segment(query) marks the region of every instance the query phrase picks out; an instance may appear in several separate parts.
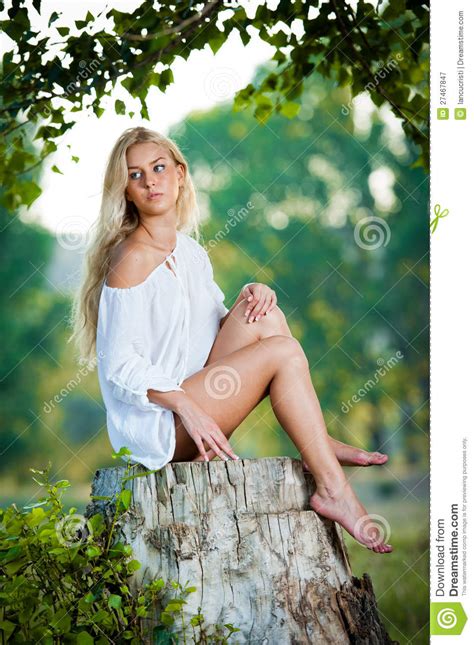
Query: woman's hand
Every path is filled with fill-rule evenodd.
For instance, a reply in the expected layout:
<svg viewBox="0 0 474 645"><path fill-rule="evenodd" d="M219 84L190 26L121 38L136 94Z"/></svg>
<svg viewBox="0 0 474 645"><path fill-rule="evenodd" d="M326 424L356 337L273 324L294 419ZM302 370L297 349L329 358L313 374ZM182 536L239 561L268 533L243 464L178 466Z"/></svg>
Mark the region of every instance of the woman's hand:
<svg viewBox="0 0 474 645"><path fill-rule="evenodd" d="M247 317L247 322L252 323L255 319L256 323L261 317L269 312L276 307L277 299L276 292L266 285L261 283L251 283L244 286L241 293L248 304L244 315Z"/></svg>
<svg viewBox="0 0 474 645"><path fill-rule="evenodd" d="M228 440L215 421L194 401L188 397L185 403L181 405L176 411L180 418L186 430L197 446L200 454L204 460L209 461L203 442L206 441L209 449L224 460L228 460L226 453L233 459L240 459L234 452Z"/></svg>

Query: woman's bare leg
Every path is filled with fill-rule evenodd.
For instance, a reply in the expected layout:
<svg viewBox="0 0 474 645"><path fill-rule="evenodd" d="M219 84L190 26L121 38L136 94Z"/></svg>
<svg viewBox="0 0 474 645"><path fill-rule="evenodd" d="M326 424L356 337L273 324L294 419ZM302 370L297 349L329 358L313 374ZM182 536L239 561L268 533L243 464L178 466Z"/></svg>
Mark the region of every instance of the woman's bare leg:
<svg viewBox="0 0 474 645"><path fill-rule="evenodd" d="M322 515L338 522L361 543L377 552L387 552L392 548L384 543L378 530L375 535L367 535L363 529L367 512L357 498L346 478L331 446L318 401L311 380L308 361L297 339L275 334L232 352L208 365L185 380L182 384L184 390L219 426L228 438L261 400L268 388L274 412L280 423L300 451L315 478L317 489L310 499L311 507ZM178 415L174 413L176 428L176 447L173 461L188 461L195 455L195 444L182 424ZM229 385L227 394L223 395L223 382Z"/></svg>
<svg viewBox="0 0 474 645"><path fill-rule="evenodd" d="M276 335L281 335L289 337L293 337L283 312L279 307L275 307L268 315L262 317L258 322L248 323L244 315L248 303L244 300L231 312L217 336L206 363L208 365L228 354L252 343ZM380 465L386 463L388 456L379 452L370 452L342 442L330 437L332 447L340 464L344 466L361 466ZM217 455L211 448L207 455L210 460ZM196 449L195 462L203 459ZM307 464L303 461L304 470L309 471ZM268 389L262 398L270 394Z"/></svg>

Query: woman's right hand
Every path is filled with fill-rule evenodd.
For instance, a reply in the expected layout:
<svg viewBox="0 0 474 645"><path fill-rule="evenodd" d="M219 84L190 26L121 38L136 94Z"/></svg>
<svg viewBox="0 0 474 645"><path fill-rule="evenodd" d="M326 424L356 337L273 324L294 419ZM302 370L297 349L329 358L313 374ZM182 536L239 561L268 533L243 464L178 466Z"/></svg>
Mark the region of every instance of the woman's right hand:
<svg viewBox="0 0 474 645"><path fill-rule="evenodd" d="M224 460L228 459L227 454L234 460L240 459L234 452L227 438L215 421L193 400L187 397L186 403L180 405L176 412L180 418L184 427L197 446L200 454L204 460L209 461L206 449L203 442L206 441L209 449L212 449L217 456Z"/></svg>

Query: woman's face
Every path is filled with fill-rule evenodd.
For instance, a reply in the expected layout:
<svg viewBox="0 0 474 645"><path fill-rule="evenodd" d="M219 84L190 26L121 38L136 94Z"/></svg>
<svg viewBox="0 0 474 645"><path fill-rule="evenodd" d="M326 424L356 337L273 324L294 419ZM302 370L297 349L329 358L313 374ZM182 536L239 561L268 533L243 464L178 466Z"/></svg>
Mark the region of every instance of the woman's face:
<svg viewBox="0 0 474 645"><path fill-rule="evenodd" d="M125 193L127 199L135 204L140 214L149 215L163 214L174 211L180 188L183 183L184 177L184 169L182 165L176 163L166 147L152 142L132 144L127 150L126 156L128 171L128 181Z"/></svg>

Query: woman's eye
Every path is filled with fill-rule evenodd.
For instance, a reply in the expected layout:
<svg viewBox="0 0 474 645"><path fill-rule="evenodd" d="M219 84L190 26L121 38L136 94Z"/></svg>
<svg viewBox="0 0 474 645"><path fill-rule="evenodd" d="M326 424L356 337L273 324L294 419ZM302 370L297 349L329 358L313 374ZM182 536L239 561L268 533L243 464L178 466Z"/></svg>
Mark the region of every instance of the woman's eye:
<svg viewBox="0 0 474 645"><path fill-rule="evenodd" d="M130 174L130 178L133 179L131 180L138 179L141 174L141 172L139 171L135 171ZM164 164L158 164L154 166L153 170L155 170L160 167L162 168L166 168Z"/></svg>

